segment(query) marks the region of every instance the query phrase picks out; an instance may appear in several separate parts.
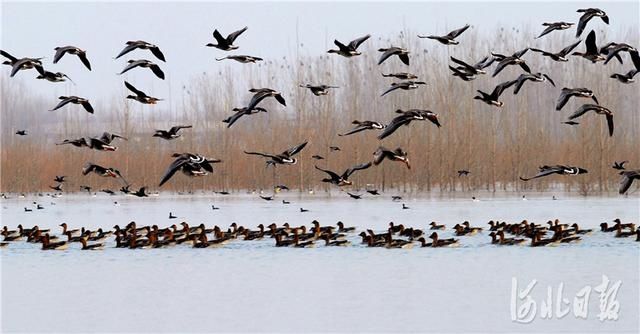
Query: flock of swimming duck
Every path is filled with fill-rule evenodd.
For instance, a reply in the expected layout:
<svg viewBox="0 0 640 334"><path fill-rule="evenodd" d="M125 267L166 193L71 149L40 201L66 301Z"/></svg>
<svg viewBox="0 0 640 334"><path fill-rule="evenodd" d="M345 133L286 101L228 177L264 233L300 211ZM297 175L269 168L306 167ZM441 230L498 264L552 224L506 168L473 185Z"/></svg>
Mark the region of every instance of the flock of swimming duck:
<svg viewBox="0 0 640 334"><path fill-rule="evenodd" d="M475 80L478 76L487 73L485 69L496 63L492 76L496 76L509 66L517 66L524 71L518 78L500 83L489 93L480 90L473 98L495 107L503 107L504 103L498 98L513 85L513 93L518 94L526 82L548 82L555 87L554 82L549 75L541 72L533 72L523 57L530 50L558 62L568 62L569 54L582 57L593 63L602 61L605 65L614 58L623 63L622 55L628 53L635 68L624 74L611 74L612 78L623 84L631 83L640 69L640 57L637 49L626 43L611 43L598 47L595 30L591 30L585 41L585 52L572 52L583 41L579 40L556 53L528 47L509 55L493 53L474 64L452 57L453 65L449 65L452 75L465 81ZM348 136L367 131L381 131L377 137L380 141L415 121L428 121L437 127L441 126L438 115L431 110L415 109L398 109L394 118L386 124L370 120L356 120L352 122L355 127L338 136ZM342 173L315 166L316 170L327 175L322 181L341 187L353 184L350 178L354 173L380 164L385 160L401 162L410 168L408 153L400 147L394 150L380 146L373 154L372 160L345 167ZM581 105L570 115L565 123L571 125L579 125L575 120L590 112L604 116L611 137L614 133L614 112L600 104L593 90L581 87L566 87L561 90L555 109L559 111L573 98L589 98L595 102ZM174 160L160 178L159 187L163 186L179 171L190 177L203 176L213 172L213 165L222 160L208 158L200 153L172 153ZM248 91L253 94L246 106L234 108L234 114L223 120L230 127L242 118L269 111L258 105L271 97L283 106L287 106L285 99L279 91L271 88L252 88ZM46 71L41 58L18 58L0 49L0 54L8 59L2 64L11 65L11 78L23 70L35 69L38 73L37 78L54 82L63 82L70 78L64 73ZM127 139L119 135L106 132L102 136L65 139L59 145L70 145L103 151L115 151L114 139ZM296 164L298 160L294 156L304 149L308 142L304 141L280 153L245 151L246 154L266 158L267 166ZM383 77L399 79L381 94L384 96L398 90L414 90L425 84L417 75L406 72L383 74ZM577 175L588 173L584 167L559 165L541 166L536 176L521 179L525 181L550 175ZM215 30L212 34L216 42L205 45L224 51L233 51L239 48L234 42L249 28L245 27L226 36ZM335 39L336 48L327 52L351 59L362 54L357 49L369 39L369 34L345 44ZM158 46L144 41L126 41L126 46L114 59L118 59L137 50L148 50L158 60L165 62L165 56ZM591 19L599 17L604 23L609 24L609 18L603 10L597 8L577 9L580 14L575 36L579 38ZM93 173L103 177L120 178L128 191L129 184L118 169L87 162L82 169L83 176ZM160 80L166 76L159 65L147 59L130 59L119 75L135 69L148 69ZM55 47L54 64L58 63L65 55L75 55L87 69L91 71L91 64L84 49L73 46ZM396 56L405 66L410 64L409 49L391 46L377 50L381 53L378 65ZM163 100L149 95L125 80L124 86L133 93L125 98L144 104L153 105ZM60 101L50 110L57 110L71 104L77 104L90 113L94 113L94 109L87 98L76 96L59 96ZM459 45L458 39L470 26L466 25L443 36L430 35L417 37L434 40L445 45ZM628 170L621 166L619 173L622 177L619 193L624 194L635 180L640 178L640 169ZM181 130L191 128L191 125L178 125L166 130L156 130L152 136L171 141L181 136ZM536 39L554 32L568 29L576 24L567 22L543 23L544 30ZM327 95L330 91L339 87L325 84L307 84L299 86L318 96ZM247 55L229 55L216 60L234 60L241 63L255 63L263 58ZM137 194L144 197L146 187L141 187ZM469 175L469 170L458 171L460 176ZM26 136L26 130L20 130L17 134ZM322 160L323 156L313 155L313 159ZM62 190L60 183L52 189Z"/></svg>
<svg viewBox="0 0 640 334"><path fill-rule="evenodd" d="M37 226L28 229L19 224L16 230L10 230L5 225L1 233L4 239L0 247L7 247L10 243L24 240L30 243L40 243L42 250L65 250L75 242L81 250L95 250L104 249L108 240L115 242L114 248L161 248L179 245L186 245L196 248L218 248L235 241L268 240L277 247L291 247L304 248L313 247L318 244L326 246L349 246L357 240L355 227L347 227L339 220L335 226L322 226L315 219L310 226L291 226L285 222L281 227L273 223L265 227L262 223L254 230L232 223L226 231L216 225L212 228L208 228L203 224L193 227L186 222L160 229L157 225L147 226L139 226L133 221L122 228L117 225L111 230L105 231L101 228L94 231L84 228L72 229L65 223L60 224L61 232L58 236L52 235L50 229L41 229ZM491 238L491 244L503 246L528 244L533 247L548 246L578 242L586 235L591 234L592 230L580 229L578 224L562 224L557 220L547 221L548 227L524 220L518 224L489 220L488 234ZM479 227L473 227L466 221L461 224L457 224L451 229L457 238L440 238L438 233L447 230L446 226L431 221L428 230L407 227L390 222L387 230L379 233L369 229L358 234L361 244L368 247L403 248L413 247L416 242L421 247L448 247L461 245L461 238L481 233L486 229ZM635 241L640 241L640 230L632 223L623 223L617 218L611 226L606 222L600 224L601 232L615 232L614 237L619 238L636 237Z"/></svg>

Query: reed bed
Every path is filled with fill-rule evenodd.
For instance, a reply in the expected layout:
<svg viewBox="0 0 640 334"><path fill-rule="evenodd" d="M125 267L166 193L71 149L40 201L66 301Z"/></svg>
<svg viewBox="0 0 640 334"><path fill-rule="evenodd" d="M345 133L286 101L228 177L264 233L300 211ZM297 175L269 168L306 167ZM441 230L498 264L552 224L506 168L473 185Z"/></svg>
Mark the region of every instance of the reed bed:
<svg viewBox="0 0 640 334"><path fill-rule="evenodd" d="M386 161L380 166L356 173L353 188L362 189L366 187L409 192L500 191L543 191L551 188L584 194L611 192L617 190L619 175L610 167L614 160L629 160L631 167L638 168L640 121L638 111L640 96L637 84L624 85L608 77L613 73L626 73L633 66L627 54L623 55L624 66L614 60L604 67L573 56L568 63L557 63L530 51L524 57L534 72L548 73L557 85L528 82L517 96L510 89L501 96L506 105L499 109L472 99L477 89L489 92L499 83L516 78L522 72L519 67L508 67L494 79L488 73L468 83L450 75L448 57L453 56L473 64L493 51L509 55L528 46L556 52L573 42L572 32L557 32L538 40L530 39L536 32L501 29L488 36L479 36L473 29L464 34L461 45L448 47L429 40L419 40L412 31L388 38L373 37L361 46L362 56L350 59L328 54L309 54L301 44L292 57L268 60L259 64L228 63L221 71L195 77L179 92L172 92L171 99L156 106L143 106L134 101L126 101L124 90L97 102L96 115L89 115L74 106L55 113L46 112L49 106L4 75L0 80L2 90L0 192L28 192L48 190L55 175L68 175L65 191L79 191L79 185L90 185L95 190L120 187L116 180L81 175L82 166L88 161L118 168L134 187L145 185L154 191L174 152L192 152L224 160L210 176L189 179L180 173L160 189L165 191L269 189L279 183L301 191L331 189L320 181L325 174L314 169L314 164L337 171L372 159L372 154L380 144L390 148L401 147L408 152L413 168L408 171L403 165ZM395 116L395 109L428 109L438 113L442 127L438 128L427 122L415 122L381 141L375 138L380 132L370 131L345 137L336 136L350 128L353 120L374 120L387 123ZM587 113L577 127L561 123L587 99L572 99L561 112L554 109L561 87L586 87L592 89L602 104L615 112L615 135L609 138L603 117ZM245 106L252 95L246 91L253 87L270 87L281 91L287 101L286 108L268 99L261 104L270 112L243 117L229 129L222 120L232 114L231 108ZM64 139L100 135L103 130L118 133L130 139L119 143L117 152L101 152L54 144ZM243 150L278 153L307 140L310 144L300 153L298 165L265 168L265 159L244 154ZM568 164L586 168L590 173L576 177L555 176L524 183L517 177L535 174L542 164ZM412 91L396 91L384 96L379 95L395 80L381 77L381 73L406 72L415 73L428 84ZM408 68L394 57L377 66L378 49L390 45L408 47L412 64ZM183 130L183 137L169 142L151 136L154 129L163 129L178 124L192 124L195 128ZM609 38L604 31L597 31L599 45L612 40L638 45L637 28ZM338 85L328 96L317 97L297 85L306 83ZM14 135L20 124L29 124L30 135L22 137ZM458 169L469 169L469 177L458 177ZM315 154L326 157L318 162L310 157ZM330 152L331 145L339 146L342 151Z"/></svg>

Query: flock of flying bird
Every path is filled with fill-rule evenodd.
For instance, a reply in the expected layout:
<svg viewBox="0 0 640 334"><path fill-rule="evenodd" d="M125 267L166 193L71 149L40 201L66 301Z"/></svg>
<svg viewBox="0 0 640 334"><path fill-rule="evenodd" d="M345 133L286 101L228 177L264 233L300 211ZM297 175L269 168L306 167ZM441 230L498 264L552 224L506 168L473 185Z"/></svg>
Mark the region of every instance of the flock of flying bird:
<svg viewBox="0 0 640 334"><path fill-rule="evenodd" d="M626 43L611 43L598 47L595 31L591 30L585 41L585 52L571 52L582 42L579 40L556 53L534 48L526 48L509 55L494 53L473 65L450 56L453 65L449 65L452 75L466 81L470 81L487 72L489 66L496 64L492 77L496 76L509 66L519 66L524 72L517 78L499 84L489 93L480 90L473 98L495 107L504 107L500 97L507 89L514 87L513 93L518 94L526 82L548 82L555 87L555 82L545 73L533 72L523 57L529 50L558 62L567 62L569 54L582 57L594 63L602 61L605 65L614 58L623 63L622 55L626 52L630 55L634 68L625 74L614 74L610 76L623 84L633 83L635 74L640 70L640 57L637 49ZM398 110L396 116L387 124L369 120L353 120L354 128L338 135L347 136L369 130L381 131L377 139L382 140L415 121L429 121L437 127L441 126L437 114L429 110L418 109ZM350 178L355 172L381 164L385 159L403 163L410 168L408 153L401 148L393 150L380 146L373 154L373 160L348 167L341 173L315 166L317 170L328 175L322 181L341 187L353 184ZM593 91L587 88L565 88L561 90L555 110L561 110L571 98L591 98L595 104L584 104L569 116L565 124L578 125L575 120L590 112L604 116L611 137L614 133L614 112L600 104ZM189 176L202 176L213 172L213 165L222 161L193 153L173 153L174 160L160 178L159 187L167 182L179 171ZM285 99L277 90L269 88L251 88L252 97L244 107L234 108L234 114L223 120L229 128L242 117L269 112L259 104L270 97L283 106L287 106ZM45 71L41 58L17 58L0 49L0 54L8 59L2 63L11 66L11 77L24 70L35 69L38 73L37 78L54 82L62 82L70 79L65 73ZM118 148L111 143L117 138L127 140L119 135L106 132L101 136L66 139L59 143L103 151L114 151ZM305 148L307 141L279 153L245 151L246 154L266 158L267 165L294 165L298 161L294 156ZM414 90L425 84L417 75L407 72L381 74L401 81L392 84L381 96L397 90ZM216 42L205 45L224 51L232 51L239 48L235 43L236 39L249 28L245 27L224 37L217 29L212 33ZM367 35L344 44L335 39L336 48L327 52L349 58L362 55L358 48L371 37ZM541 166L538 174L529 178L520 178L524 181L554 174L567 175L578 175L588 172L583 167L556 165L552 166ZM120 58L136 50L147 50L160 61L165 62L165 57L159 47L144 41L126 41L126 46L114 59ZM591 19L598 17L605 23L609 25L609 18L605 12L596 8L578 9L581 14L576 31L576 38L580 37ZM75 55L87 69L92 70L86 51L74 46L55 47L53 63L57 63L66 55ZM129 184L117 169L87 162L82 171L83 176L93 172L99 176L121 178L128 193ZM166 76L159 65L147 59L131 59L119 74L138 68L147 68L160 80ZM410 64L409 49L391 46L377 50L381 53L378 65L396 56L405 66ZM163 100L149 95L125 80L124 86L133 93L125 98L144 104L153 105ZM94 113L94 109L88 99L76 96L59 96L60 101L52 110L57 110L69 104L80 104L88 113ZM640 170L627 170L616 162L622 178L619 191L622 195L628 190L635 179L640 179ZM457 38L471 27L467 25L442 36L417 36L437 41L445 45L459 45ZM153 136L168 140L180 137L180 130L193 127L190 125L179 125L167 130L156 130ZM576 24L565 22L544 23L545 30L536 38L540 38L552 32L569 29ZM305 84L299 86L308 89L316 96L322 96L339 87L324 84L318 85ZM216 60L230 59L243 63L254 63L263 59L247 55L229 55ZM144 196L146 187L142 187L136 194ZM467 170L458 171L460 177L469 174ZM16 134L26 135L26 131L22 130ZM322 156L314 155L314 159L321 160ZM61 189L59 184L53 189Z"/></svg>
<svg viewBox="0 0 640 334"><path fill-rule="evenodd" d="M179 245L189 245L194 248L217 248L235 240L250 241L254 240L273 239L276 247L285 247L308 248L324 241L324 246L349 246L356 242L356 227L347 227L339 220L335 226L321 226L317 220L313 220L310 227L304 226L290 226L287 222L278 227L275 223L265 226L261 223L254 231L234 223L225 231L216 225L212 228L207 228L204 223L193 227L186 222L160 229L157 225L138 226L133 220L122 229L117 225L106 231L101 228L94 230L84 228L72 229L65 223L58 225L63 229L59 235L52 234L50 229L40 229L37 225L30 228L24 228L21 223L15 230L10 230L5 225L0 233L4 237L0 247L6 247L12 242L24 240L31 243L41 243L41 250L65 250L74 242L81 245L81 250L104 250L107 238L115 242L115 248L164 248ZM487 222L491 244L500 246L523 245L528 243L531 247L550 246L579 242L585 236L594 232L590 229L581 229L577 223L570 224L562 224L557 219L547 221L549 227L524 220L519 223L492 221ZM445 225L431 222L426 230L390 223L386 231L377 234L371 229L360 232L361 244L368 247L401 248L412 248L416 241L419 246L432 248L457 246L461 244L459 238L441 238L442 233L447 229ZM636 237L635 241L640 241L640 230L632 223L623 223L618 219L614 219L612 227L606 222L600 223L600 232L615 232L614 237L619 238ZM483 228L470 226L470 222L466 221L450 228L455 237L467 237L483 232ZM429 230L430 243L425 239ZM513 237L505 237L506 233ZM546 237L549 232L552 236Z"/></svg>

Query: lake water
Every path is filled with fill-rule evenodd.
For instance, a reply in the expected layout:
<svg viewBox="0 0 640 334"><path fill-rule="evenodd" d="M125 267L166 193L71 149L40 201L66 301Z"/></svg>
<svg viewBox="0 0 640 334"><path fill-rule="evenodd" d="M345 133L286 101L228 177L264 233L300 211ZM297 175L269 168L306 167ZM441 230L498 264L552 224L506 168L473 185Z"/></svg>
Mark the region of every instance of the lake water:
<svg viewBox="0 0 640 334"><path fill-rule="evenodd" d="M60 233L59 223L66 222L73 228L109 228L135 220L138 225L157 224L162 227L185 220L194 225L201 223L226 227L233 222L252 228L259 224L309 225L314 218L324 225L334 225L340 219L347 225L383 231L390 222L425 229L431 220L448 225L441 237L451 237L453 225L468 219L472 225L486 227L489 219L519 223L523 218L538 223L557 218L564 223L578 222L581 228L598 229L580 243L555 247L508 247L491 245L487 232L461 238L461 247L441 249L370 249L361 245L355 233L351 237L353 247L319 247L308 249L276 248L272 239L245 242L239 239L219 249L193 249L185 245L166 249L136 250L108 248L102 251L84 252L76 242L66 251L41 251L37 245L19 242L1 250L1 331L44 332L356 332L639 332L640 244L633 238L614 238L613 234L599 232L599 223L619 218L624 222L640 223L640 202L638 198L561 198L552 201L548 196L526 200L494 197L475 202L468 199L407 199L397 203L384 196L353 200L339 196L306 195L301 197L285 194L268 203L255 195L163 196L146 198L99 195L95 197L72 195L59 198L35 197L5 199L0 202L2 225L37 225ZM613 302L619 303L618 320L599 321L599 292L591 291L586 320L575 316L571 305L578 291L588 285L596 289L605 274L610 280L609 288L618 281L622 283ZM537 305L535 319L525 325L511 319L512 280L516 278L521 291L534 279L538 281L529 294ZM552 288L552 319L542 319L548 286ZM562 297L569 301L556 310L556 295L562 282ZM570 312L559 320L558 312L569 307ZM33 200L46 207L36 211ZM167 219L170 211L180 218ZM34 207L33 212L24 212L24 207ZM525 302L517 298L516 309ZM403 211L402 202L411 208ZM284 206L281 199L292 201ZM211 210L212 203L221 210ZM300 207L311 211L302 213Z"/></svg>

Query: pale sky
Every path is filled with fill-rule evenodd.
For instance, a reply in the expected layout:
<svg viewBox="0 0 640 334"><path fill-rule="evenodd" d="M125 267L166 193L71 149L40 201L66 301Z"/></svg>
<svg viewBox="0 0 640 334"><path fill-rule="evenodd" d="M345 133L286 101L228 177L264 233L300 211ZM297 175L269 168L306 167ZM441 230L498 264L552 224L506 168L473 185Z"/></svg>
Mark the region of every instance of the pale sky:
<svg viewBox="0 0 640 334"><path fill-rule="evenodd" d="M35 80L36 71L18 73L12 80L21 80L29 90L48 98L66 94L84 96L94 100L109 99L124 92L123 81L128 80L159 97L167 97L170 85L175 93L192 78L205 72L215 73L226 67L239 68L246 65L230 61L216 62L213 58L231 54L246 54L262 57L266 60L292 56L296 49L296 25L298 41L305 45L301 51L304 55L324 55L335 38L345 42L368 33L374 37L368 42L377 43L376 38L395 36L405 28L414 33L443 34L469 23L478 34L489 34L499 27L527 27L536 33L542 30L540 23L558 21L578 22L577 8L598 7L607 12L611 21L608 27L598 18L592 20L587 28L607 29L610 33L639 26L639 1L623 2L560 2L556 1L532 2L515 1L507 2L315 2L178 2L98 3L72 2L21 2L1 1L1 48L16 57L45 57L45 67L52 72L60 71L69 75L78 85ZM206 43L213 42L212 33L216 27L225 35L246 25L250 28L235 41L241 48L232 53L205 47ZM123 49L125 41L141 39L158 45L164 52L168 63L162 63L146 51L137 50L117 60L112 59ZM136 69L122 76L115 75L126 66L126 59L144 59L156 61L166 73L167 81L158 80L147 69ZM66 55L58 64L52 64L55 46L73 45L87 50L93 69L90 73L75 56ZM2 66L2 75L9 75L10 67ZM433 43L425 43L425 48L434 47Z"/></svg>

